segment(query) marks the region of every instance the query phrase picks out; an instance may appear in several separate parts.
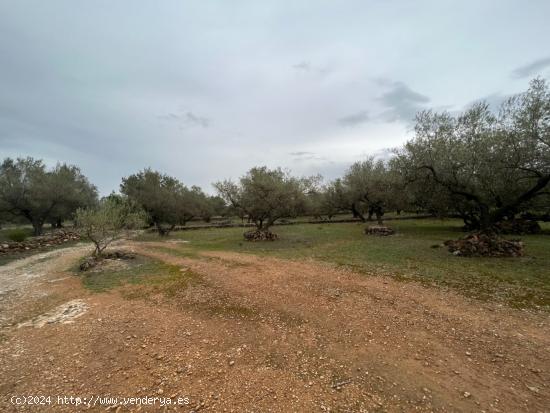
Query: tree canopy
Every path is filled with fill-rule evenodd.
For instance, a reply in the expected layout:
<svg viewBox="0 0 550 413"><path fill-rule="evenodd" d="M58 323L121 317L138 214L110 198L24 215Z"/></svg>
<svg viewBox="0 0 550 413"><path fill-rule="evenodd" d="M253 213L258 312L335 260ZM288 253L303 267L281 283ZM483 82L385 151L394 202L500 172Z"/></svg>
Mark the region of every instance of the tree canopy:
<svg viewBox="0 0 550 413"><path fill-rule="evenodd" d="M206 199L206 195L197 187L188 188L175 178L150 169L146 169L123 179L120 191L141 206L148 215L149 220L157 229L159 235L167 235L178 224L184 225L188 221L201 213L200 208L201 202Z"/></svg>
<svg viewBox="0 0 550 413"><path fill-rule="evenodd" d="M111 195L102 199L97 205L87 208L81 208L76 211L75 223L77 231L84 237L93 242L95 248L94 253L95 256L100 256L107 247L127 230L136 229L142 226L144 222L144 216L143 211L136 207L129 199L115 195Z"/></svg>
<svg viewBox="0 0 550 413"><path fill-rule="evenodd" d="M543 80L535 79L526 92L510 98L502 105L498 114L492 113L486 103L477 103L459 115L424 111L416 115L415 138L406 143L403 149L399 151L396 163L408 183L422 183L416 187L422 197L422 188L435 188L444 195L439 197L449 202L471 228L488 229L501 220L512 218L540 196L550 200L547 188L550 181L550 95L547 84ZM438 208L446 207L445 203L439 203Z"/></svg>
<svg viewBox="0 0 550 413"><path fill-rule="evenodd" d="M235 208L246 214L255 225L259 231L267 231L279 218L293 217L304 211L306 206L306 200L305 195L309 181L291 176L279 168L270 170L266 167L256 167L249 170L247 174L241 177L238 184L228 180L213 184L221 196Z"/></svg>
<svg viewBox="0 0 550 413"><path fill-rule="evenodd" d="M59 164L54 168L48 171L42 161L30 157L17 159L5 158L0 167L0 211L15 217L21 217L32 224L35 235L41 235L44 223L50 220L59 224L65 219L70 218L77 208L91 205L97 201L97 190L81 172L78 167L65 164Z"/></svg>

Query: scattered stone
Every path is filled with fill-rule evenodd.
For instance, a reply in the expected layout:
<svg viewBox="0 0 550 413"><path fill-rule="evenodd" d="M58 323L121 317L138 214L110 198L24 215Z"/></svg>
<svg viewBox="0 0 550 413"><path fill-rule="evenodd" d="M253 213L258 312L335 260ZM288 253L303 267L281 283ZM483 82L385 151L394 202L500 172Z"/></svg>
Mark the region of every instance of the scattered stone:
<svg viewBox="0 0 550 413"><path fill-rule="evenodd" d="M87 257L87 258L83 260L79 266L80 271L87 271L97 265L98 261L96 258L97 257Z"/></svg>
<svg viewBox="0 0 550 413"><path fill-rule="evenodd" d="M40 328L47 324L54 324L56 323L65 324L74 322L74 319L84 314L89 307L83 300L77 299L68 302L57 307L53 310L37 317L29 321L19 324L17 328L26 327L33 327Z"/></svg>
<svg viewBox="0 0 550 413"><path fill-rule="evenodd" d="M62 244L67 242L80 240L80 236L78 233L61 230L58 230L41 236L33 237L21 242L10 241L0 244L0 255L5 254L10 254L32 250Z"/></svg>
<svg viewBox="0 0 550 413"><path fill-rule="evenodd" d="M344 380L339 382L333 383L331 387L334 389L339 390L345 385L349 384L353 381L350 379L346 380Z"/></svg>
<svg viewBox="0 0 550 413"><path fill-rule="evenodd" d="M121 251L109 251L102 254L102 258L105 259L109 259L113 260L114 259L120 259L127 260L134 259L136 258L136 254L131 252Z"/></svg>
<svg viewBox="0 0 550 413"><path fill-rule="evenodd" d="M105 260L128 260L135 259L136 254L128 252L122 251L110 251L104 253L100 256L91 256L86 258L79 266L80 271L87 271L95 267L99 264Z"/></svg>
<svg viewBox="0 0 550 413"><path fill-rule="evenodd" d="M368 235L387 236L392 235L396 232L391 228L386 226L374 225L373 226L369 226L365 229L365 233Z"/></svg>
<svg viewBox="0 0 550 413"><path fill-rule="evenodd" d="M244 238L248 241L273 241L277 239L278 239L278 235L269 231L253 230L252 231L248 231L243 234Z"/></svg>
<svg viewBox="0 0 550 413"><path fill-rule="evenodd" d="M507 240L500 237L496 234L491 234L480 232L474 233L457 240L449 240L444 243L450 252L457 256L472 257L486 256L499 257L516 257L524 255L524 244L518 240Z"/></svg>

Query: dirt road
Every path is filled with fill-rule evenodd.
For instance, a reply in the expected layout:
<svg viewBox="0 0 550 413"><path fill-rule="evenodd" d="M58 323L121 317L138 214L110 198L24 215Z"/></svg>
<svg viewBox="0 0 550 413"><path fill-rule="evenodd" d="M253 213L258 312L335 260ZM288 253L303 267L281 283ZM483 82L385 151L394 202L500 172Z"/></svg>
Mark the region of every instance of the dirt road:
<svg viewBox="0 0 550 413"><path fill-rule="evenodd" d="M89 411L171 411L256 412L432 412L550 412L550 334L548 314L523 311L470 300L454 294L382 277L369 277L315 262L297 262L230 253L204 253L193 259L155 250L159 244L133 243L130 247L138 252L178 266L196 275L196 282L170 296L133 294L139 287L125 287L107 293L91 294L82 288L78 279L65 271L83 251L76 248L42 262L45 275L28 279L35 292L55 298L55 305L77 299L86 303L87 311L69 324L53 323L38 327L4 328L0 351L0 411L82 411L88 409L65 405L34 407L13 405L8 401L13 395L145 396L189 398L189 404L174 406L97 405ZM22 296L20 304L1 307L13 313L5 319L22 321L34 298ZM17 268L41 264L32 261Z"/></svg>

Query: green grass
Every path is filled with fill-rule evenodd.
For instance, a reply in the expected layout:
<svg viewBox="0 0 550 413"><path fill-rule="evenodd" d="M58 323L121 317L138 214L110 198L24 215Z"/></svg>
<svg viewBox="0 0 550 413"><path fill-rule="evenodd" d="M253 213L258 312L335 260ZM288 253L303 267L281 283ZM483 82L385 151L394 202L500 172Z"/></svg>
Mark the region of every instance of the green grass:
<svg viewBox="0 0 550 413"><path fill-rule="evenodd" d="M5 242L12 242L11 236L10 235L15 231L21 232L21 233L25 235L25 238L32 237L33 233L32 227L28 226L19 226L17 227L9 227L0 229L0 243Z"/></svg>
<svg viewBox="0 0 550 413"><path fill-rule="evenodd" d="M24 225L8 225L4 228L0 228L0 243L4 242L8 242L12 241L9 236L12 231L16 230L25 233L26 237L29 238L34 236L33 229L31 225L26 224ZM44 234L45 235L55 230L49 226L45 226L43 230ZM71 228L69 225L64 228L66 230L70 230Z"/></svg>
<svg viewBox="0 0 550 413"><path fill-rule="evenodd" d="M196 281L197 276L189 270L181 271L180 266L168 264L146 257L138 256L134 259L122 261L124 267L118 269L97 267L93 270L82 272L78 269L78 264L73 268L73 272L82 278L83 285L88 289L94 292L104 292L121 286L134 285L144 287L139 289L126 291L128 298L134 298L145 297L151 294L158 293L162 293L168 297L172 297L185 288L192 282Z"/></svg>
<svg viewBox="0 0 550 413"><path fill-rule="evenodd" d="M345 266L366 274L391 276L403 280L412 280L453 289L471 297L486 299L495 299L516 307L528 307L537 306L550 308L550 224L544 224L545 234L521 236L526 245L526 256L519 258L468 258L452 256L445 248L431 248L448 239L455 239L464 235L460 228L462 224L459 220L432 220L423 219L388 222L398 233L390 237L376 237L363 235L364 225L352 223L332 224L310 224L274 227L273 231L281 237L278 241L251 243L242 239L243 228L209 229L175 232L168 239L182 239L191 241L178 247L182 252L189 253L205 250L225 250L294 259L312 258ZM153 234L144 234L142 240L160 240Z"/></svg>

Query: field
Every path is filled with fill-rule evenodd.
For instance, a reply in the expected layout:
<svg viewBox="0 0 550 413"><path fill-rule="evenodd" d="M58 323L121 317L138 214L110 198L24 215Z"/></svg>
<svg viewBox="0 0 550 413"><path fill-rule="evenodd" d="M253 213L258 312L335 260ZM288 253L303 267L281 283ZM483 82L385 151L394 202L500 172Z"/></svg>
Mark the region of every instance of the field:
<svg viewBox="0 0 550 413"><path fill-rule="evenodd" d="M451 255L440 243L463 235L458 221L422 219L390 222L397 232L393 237L367 237L358 223L302 224L273 227L280 237L279 241L251 243L242 240L243 228L196 229L174 232L164 239L153 233L141 233L137 238L119 241L113 248L136 254L132 260L106 260L85 273L77 267L92 246L82 243L26 255L0 266L0 411L27 411L5 401L19 394L139 397L162 397L180 405L147 406L125 405L120 399L85 406L85 411L196 411L350 412L545 411L550 401L549 313L550 227L542 235L521 237L527 245L525 258L462 258ZM76 406L54 404L42 410L73 412Z"/></svg>
<svg viewBox="0 0 550 413"><path fill-rule="evenodd" d="M549 308L550 301L550 224L543 225L544 234L523 236L527 253L523 258L465 258L453 256L441 245L443 241L463 236L461 220L443 220L413 220L389 221L390 225L397 230L397 235L389 237L366 237L363 232L365 225L358 223L328 224L319 225L313 224L282 226L275 227L274 231L280 235L280 240L272 243L249 243L242 240L243 228L211 229L173 232L169 239L181 239L189 242L179 247L182 254L205 250L243 252L297 260L310 259L326 261L370 275L383 275L402 280L412 280L454 289L475 298L500 300L510 305L520 307L538 306ZM139 239L145 240L158 240L157 234L146 234Z"/></svg>

